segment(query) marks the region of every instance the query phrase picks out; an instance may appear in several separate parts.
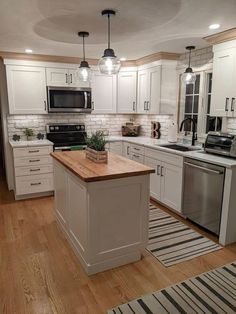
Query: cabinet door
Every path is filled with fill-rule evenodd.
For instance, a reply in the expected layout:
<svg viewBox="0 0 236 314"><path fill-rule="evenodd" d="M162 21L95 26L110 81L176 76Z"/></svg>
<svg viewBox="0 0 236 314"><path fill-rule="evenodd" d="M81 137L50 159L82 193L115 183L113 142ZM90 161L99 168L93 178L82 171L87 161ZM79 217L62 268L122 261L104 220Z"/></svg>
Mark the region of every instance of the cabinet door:
<svg viewBox="0 0 236 314"><path fill-rule="evenodd" d="M137 90L136 86L137 80L137 76L136 72L122 72L118 74L118 85L117 98L118 102L117 105L117 109L119 113L132 113L136 111L136 90Z"/></svg>
<svg viewBox="0 0 236 314"><path fill-rule="evenodd" d="M94 72L96 73L93 73L92 84L92 98L94 109L94 113L115 113L116 111L116 75L105 75L98 72Z"/></svg>
<svg viewBox="0 0 236 314"><path fill-rule="evenodd" d="M68 69L62 68L48 68L46 69L47 79L47 86L59 86L57 87L69 86L70 79L68 71Z"/></svg>
<svg viewBox="0 0 236 314"><path fill-rule="evenodd" d="M161 202L174 209L179 212L181 212L182 187L182 168L177 166L172 165L164 162L162 162L161 171Z"/></svg>
<svg viewBox="0 0 236 314"><path fill-rule="evenodd" d="M58 166L54 164L54 177L55 203L54 207L57 217L61 224L65 229L67 228L68 220L66 208L67 208L66 197L66 186L67 182L66 177L66 173L64 169L60 166Z"/></svg>
<svg viewBox="0 0 236 314"><path fill-rule="evenodd" d="M9 114L47 114L47 102L46 87L45 72L45 68L38 67L22 66L10 66L12 65L6 67L7 81L8 94L9 106Z"/></svg>
<svg viewBox="0 0 236 314"><path fill-rule="evenodd" d="M161 161L159 160L147 157L145 157L145 164L150 167L155 169L155 173L152 173L150 176L150 196L159 201L161 201L161 178L160 174L161 168Z"/></svg>
<svg viewBox="0 0 236 314"><path fill-rule="evenodd" d="M214 116L232 116L231 105L232 98L235 93L235 86L234 86L236 78L236 65L235 67L236 59L236 48L228 49L214 53L213 66L212 92L211 106L211 110L210 114Z"/></svg>
<svg viewBox="0 0 236 314"><path fill-rule="evenodd" d="M138 72L138 82L137 101L137 112L140 113L147 113L147 109L148 93L148 70L143 70Z"/></svg>
<svg viewBox="0 0 236 314"><path fill-rule="evenodd" d="M148 77L149 75L148 82L148 89L149 89L148 93L147 112L151 114L159 114L160 110L160 105L161 89L160 91L161 83L161 67L160 66L149 69Z"/></svg>
<svg viewBox="0 0 236 314"><path fill-rule="evenodd" d="M78 79L76 73L76 69L69 69L68 73L69 79L69 86L72 87L90 87L90 83L88 82L83 82Z"/></svg>
<svg viewBox="0 0 236 314"><path fill-rule="evenodd" d="M109 151L115 154L122 156L122 142L111 142L109 146Z"/></svg>

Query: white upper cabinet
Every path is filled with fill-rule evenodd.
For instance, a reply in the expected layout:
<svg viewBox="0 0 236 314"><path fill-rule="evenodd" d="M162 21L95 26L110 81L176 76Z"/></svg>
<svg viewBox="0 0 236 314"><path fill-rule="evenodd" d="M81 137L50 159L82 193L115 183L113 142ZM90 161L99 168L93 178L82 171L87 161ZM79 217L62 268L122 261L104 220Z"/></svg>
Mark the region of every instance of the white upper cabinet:
<svg viewBox="0 0 236 314"><path fill-rule="evenodd" d="M175 113L177 104L177 75L176 68L175 64L173 65L161 65L145 69L138 71L138 83L137 102L138 100L137 109L137 113L156 114L171 114Z"/></svg>
<svg viewBox="0 0 236 314"><path fill-rule="evenodd" d="M85 82L82 82L77 79L76 73L76 69L60 68L53 67L51 68L46 68L47 82L47 86L64 87L89 87L89 83Z"/></svg>
<svg viewBox="0 0 236 314"><path fill-rule="evenodd" d="M92 100L94 109L94 113L116 113L116 101L117 97L116 92L117 76L115 75L104 75L97 71L96 70L93 74L92 79Z"/></svg>
<svg viewBox="0 0 236 314"><path fill-rule="evenodd" d="M149 85L149 70L140 70L142 71L138 71L138 83L137 102L137 112L140 113L147 113L147 102L149 94L148 83Z"/></svg>
<svg viewBox="0 0 236 314"><path fill-rule="evenodd" d="M235 85L236 77L236 41L234 42L229 42L217 45L213 49L214 53L213 64L212 92L211 105L211 110L210 114L213 116L217 116L228 117L236 116L235 112L236 108L235 109L236 89Z"/></svg>
<svg viewBox="0 0 236 314"><path fill-rule="evenodd" d="M132 113L136 112L136 102L137 82L137 73L136 71L134 72L121 72L118 74L117 89L117 112L120 113Z"/></svg>
<svg viewBox="0 0 236 314"><path fill-rule="evenodd" d="M7 65L6 67L7 83L8 92L9 110L9 114L47 114L47 100L46 87L45 68L43 67L23 66Z"/></svg>

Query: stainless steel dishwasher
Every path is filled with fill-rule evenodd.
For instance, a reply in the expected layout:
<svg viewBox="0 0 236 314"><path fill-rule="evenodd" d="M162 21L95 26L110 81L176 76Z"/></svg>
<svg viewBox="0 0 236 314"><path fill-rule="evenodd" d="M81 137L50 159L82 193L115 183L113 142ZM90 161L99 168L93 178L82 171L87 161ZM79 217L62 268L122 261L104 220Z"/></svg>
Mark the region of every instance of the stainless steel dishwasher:
<svg viewBox="0 0 236 314"><path fill-rule="evenodd" d="M184 158L184 179L183 202L183 213L187 218L210 231L218 235L219 236L221 216L223 196L225 168L220 166L188 158Z"/></svg>

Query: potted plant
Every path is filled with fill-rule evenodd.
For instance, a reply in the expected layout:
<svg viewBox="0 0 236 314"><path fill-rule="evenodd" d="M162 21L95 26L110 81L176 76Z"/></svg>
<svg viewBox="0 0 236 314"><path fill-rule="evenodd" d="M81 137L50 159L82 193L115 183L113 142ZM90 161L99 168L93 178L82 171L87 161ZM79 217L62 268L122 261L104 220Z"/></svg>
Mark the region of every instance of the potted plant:
<svg viewBox="0 0 236 314"><path fill-rule="evenodd" d="M97 163L107 163L108 159L108 155L106 149L105 151L105 146L107 142L104 134L102 131L98 131L96 132L91 134L91 136L88 136L86 139L87 148L86 149L86 158L93 161Z"/></svg>
<svg viewBox="0 0 236 314"><path fill-rule="evenodd" d="M34 130L30 128L26 128L23 132L26 137L28 141L33 140L33 139L35 135Z"/></svg>

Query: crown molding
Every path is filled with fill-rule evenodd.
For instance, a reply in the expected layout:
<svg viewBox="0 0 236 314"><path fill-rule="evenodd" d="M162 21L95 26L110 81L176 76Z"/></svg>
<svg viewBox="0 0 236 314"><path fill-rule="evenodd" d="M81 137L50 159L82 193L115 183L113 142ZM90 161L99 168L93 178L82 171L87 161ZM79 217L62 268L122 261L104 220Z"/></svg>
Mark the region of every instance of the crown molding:
<svg viewBox="0 0 236 314"><path fill-rule="evenodd" d="M218 44L224 42L236 39L236 28L234 28L224 31L208 36L202 38L212 45Z"/></svg>
<svg viewBox="0 0 236 314"><path fill-rule="evenodd" d="M82 59L78 57L58 56L49 55L35 54L18 53L12 52L0 51L0 58L3 59L12 59L21 60L36 61L49 62L64 63L79 64ZM160 60L178 60L180 55L180 54L175 53L163 52L159 52L141 58L136 60L129 60L122 62L121 61L122 66L127 67L131 67L143 65L149 63ZM94 65L95 66L97 65L99 60L97 59L88 59L90 58L86 59L90 65Z"/></svg>

